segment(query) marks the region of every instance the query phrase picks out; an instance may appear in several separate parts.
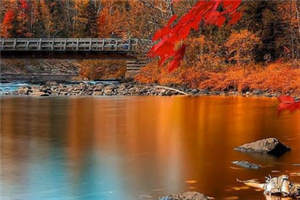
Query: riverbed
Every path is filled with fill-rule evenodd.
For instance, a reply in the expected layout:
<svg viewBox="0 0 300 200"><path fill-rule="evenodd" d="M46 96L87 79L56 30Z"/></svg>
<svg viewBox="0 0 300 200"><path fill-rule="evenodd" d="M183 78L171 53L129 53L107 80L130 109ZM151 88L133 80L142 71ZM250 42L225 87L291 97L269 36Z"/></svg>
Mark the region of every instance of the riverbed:
<svg viewBox="0 0 300 200"><path fill-rule="evenodd" d="M300 144L300 111L278 113L277 109L278 103L276 98L223 96L188 97L184 96L160 97L9 97L2 96L0 100L1 112L1 153L0 188L1 200L21 199L40 200L60 199L65 200L81 199L88 200L151 200L167 194L188 191L197 191L218 199L230 199L253 200L264 199L263 193L243 186L236 179L246 180L255 178L263 181L265 176L286 174L290 175L293 181L300 182ZM258 140L267 137L276 137L293 149L279 158L268 156L246 154L234 151L233 148L247 142ZM245 169L232 165L232 161L245 160L259 164L263 167L258 170Z"/></svg>

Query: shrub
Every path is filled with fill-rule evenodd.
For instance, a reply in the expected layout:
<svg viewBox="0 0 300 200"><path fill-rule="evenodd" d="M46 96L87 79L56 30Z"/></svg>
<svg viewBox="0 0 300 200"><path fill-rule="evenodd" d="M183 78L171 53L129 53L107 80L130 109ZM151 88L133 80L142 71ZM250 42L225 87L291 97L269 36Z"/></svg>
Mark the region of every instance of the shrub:
<svg viewBox="0 0 300 200"><path fill-rule="evenodd" d="M237 91L241 92L258 90L281 93L285 94L289 93L293 95L300 95L300 68L295 67L294 63L288 63L278 62L272 63L265 67L257 65L247 65L246 68L234 65L223 69L222 71L217 71L205 70L198 67L190 67L182 66L173 72L169 73L166 68L160 67L154 62L143 68L140 73L136 77L136 81L144 83L157 83L166 85L175 84L185 85L192 88L205 89L209 89L213 91Z"/></svg>
<svg viewBox="0 0 300 200"><path fill-rule="evenodd" d="M124 60L84 60L79 63L80 71L80 76L89 80L106 79L112 79L121 78L125 76L126 70L126 61Z"/></svg>

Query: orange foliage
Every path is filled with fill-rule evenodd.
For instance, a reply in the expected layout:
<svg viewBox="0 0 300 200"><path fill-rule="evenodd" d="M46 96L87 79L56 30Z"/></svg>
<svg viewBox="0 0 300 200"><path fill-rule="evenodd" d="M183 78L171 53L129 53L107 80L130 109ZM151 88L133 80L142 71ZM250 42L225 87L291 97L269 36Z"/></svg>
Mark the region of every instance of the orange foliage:
<svg viewBox="0 0 300 200"><path fill-rule="evenodd" d="M230 60L235 60L239 65L252 62L254 60L253 55L253 51L255 47L261 43L260 39L256 35L252 33L247 30L242 30L242 31L234 33L231 34L228 40L225 44L225 48L226 46L228 48L228 52L231 57Z"/></svg>
<svg viewBox="0 0 300 200"><path fill-rule="evenodd" d="M209 71L201 69L198 67L182 67L170 73L167 73L165 68L159 68L156 63L152 63L142 69L140 73L136 77L136 81L144 83L156 83L168 85L169 84L176 84L185 85L192 88L207 89L214 91L237 91L241 92L257 90L286 94L288 93L296 95L300 95L300 69L295 67L290 63L275 62L264 68L260 66L248 66L246 69L238 66L234 66L227 68L222 71L218 72Z"/></svg>
<svg viewBox="0 0 300 200"><path fill-rule="evenodd" d="M300 94L300 68L294 68L288 63L275 63L271 64L265 68L257 67L259 68L250 68L245 71L245 70L239 67L231 68L225 72L217 73L210 73L208 79L199 85L200 88L208 88L214 90L220 90L224 91L228 90L247 91L259 90L287 94L285 93Z"/></svg>
<svg viewBox="0 0 300 200"><path fill-rule="evenodd" d="M156 83L164 85L176 84L179 85L187 85L188 87L197 88L202 81L207 80L208 76L208 72L206 72L202 69L197 67L187 67L183 66L174 70L174 71L169 72L168 68L164 68L159 66L157 62L153 62L142 68L140 72L135 78L138 82L145 83Z"/></svg>
<svg viewBox="0 0 300 200"><path fill-rule="evenodd" d="M106 79L111 79L120 78L124 76L125 76L126 68L126 61L124 60L84 60L79 63L80 69L80 76L89 80Z"/></svg>
<svg viewBox="0 0 300 200"><path fill-rule="evenodd" d="M201 36L197 38L190 38L186 41L187 45L184 61L188 66L196 66L202 68L210 69L214 69L219 67L225 63L225 59L224 58L220 56L220 51L221 47L214 42L209 40L205 36Z"/></svg>
<svg viewBox="0 0 300 200"><path fill-rule="evenodd" d="M158 9L157 5L166 4L160 0L147 1L143 3L142 1L117 0L113 1L109 0L102 0L102 8L99 14L98 19L98 33L99 37L120 37L125 39L130 37L134 38L150 38L159 27L159 25L164 23L167 19L167 17L164 17L165 13L164 8Z"/></svg>

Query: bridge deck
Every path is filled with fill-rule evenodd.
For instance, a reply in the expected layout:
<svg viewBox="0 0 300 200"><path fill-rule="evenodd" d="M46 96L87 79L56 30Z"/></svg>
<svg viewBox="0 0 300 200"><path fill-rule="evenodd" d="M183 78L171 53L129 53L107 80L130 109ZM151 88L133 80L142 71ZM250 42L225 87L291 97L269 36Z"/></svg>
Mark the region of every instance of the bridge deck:
<svg viewBox="0 0 300 200"><path fill-rule="evenodd" d="M138 39L132 39L124 40L116 38L106 38L102 39L96 38L10 38L6 39L4 38L0 38L0 51L7 51L12 52L16 51L35 52L78 52L82 51L87 52L122 52L126 53L127 52L131 52L135 51L135 49L138 43Z"/></svg>

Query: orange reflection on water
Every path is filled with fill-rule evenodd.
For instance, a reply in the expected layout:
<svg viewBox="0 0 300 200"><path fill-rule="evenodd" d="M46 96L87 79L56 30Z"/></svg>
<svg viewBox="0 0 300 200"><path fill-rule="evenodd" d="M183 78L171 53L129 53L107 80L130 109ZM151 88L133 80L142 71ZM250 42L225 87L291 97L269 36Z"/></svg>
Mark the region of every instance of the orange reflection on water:
<svg viewBox="0 0 300 200"><path fill-rule="evenodd" d="M191 189L199 191L220 199L236 195L242 199L253 199L263 198L262 192L250 192L249 190L233 191L229 188L240 186L235 182L236 178L245 179L255 178L262 179L273 171L294 173L298 167L289 164L300 163L298 141L300 141L300 112L277 114L277 103L276 99L260 98L222 97L116 97L114 98L39 98L3 98L1 105L1 133L2 139L5 177L2 184L9 185L25 182L28 178L28 172L32 167L31 163L56 162L63 166L61 174L67 174L64 185L71 185L70 193L66 192L66 198L77 196L79 191L85 192L85 185L93 188L92 193L100 198L106 192L121 193L129 197L147 194L155 197L167 193L185 191ZM293 151L278 159L267 157L255 157L239 153L232 150L236 145L270 136L279 138L285 143L292 147ZM259 171L255 171L232 168L231 162L235 160L246 160L253 161L266 167ZM46 184L49 177L45 177ZM294 177L296 181L300 177Z"/></svg>

